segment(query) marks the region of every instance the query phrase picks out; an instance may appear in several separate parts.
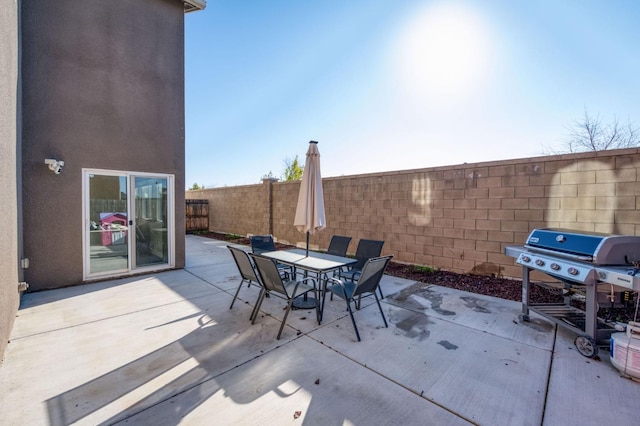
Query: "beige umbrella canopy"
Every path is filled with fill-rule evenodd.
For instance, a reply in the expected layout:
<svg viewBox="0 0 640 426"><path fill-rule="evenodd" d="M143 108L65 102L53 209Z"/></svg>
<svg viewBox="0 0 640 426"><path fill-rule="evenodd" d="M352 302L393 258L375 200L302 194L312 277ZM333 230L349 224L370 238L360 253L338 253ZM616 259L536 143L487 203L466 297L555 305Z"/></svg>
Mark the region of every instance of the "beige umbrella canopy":
<svg viewBox="0 0 640 426"><path fill-rule="evenodd" d="M308 256L309 242L309 235L322 230L326 227L322 181L320 167L320 154L317 146L318 142L314 141L310 141L303 173L295 216L294 225L300 232L306 232L306 247Z"/></svg>

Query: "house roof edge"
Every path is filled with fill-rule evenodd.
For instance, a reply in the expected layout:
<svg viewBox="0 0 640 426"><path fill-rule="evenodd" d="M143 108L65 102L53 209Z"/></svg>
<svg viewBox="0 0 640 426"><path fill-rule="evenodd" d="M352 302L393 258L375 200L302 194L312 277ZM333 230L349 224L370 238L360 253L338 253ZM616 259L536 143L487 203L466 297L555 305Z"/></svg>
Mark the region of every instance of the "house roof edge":
<svg viewBox="0 0 640 426"><path fill-rule="evenodd" d="M203 10L206 8L206 0L183 0L184 8L184 12L186 13L198 11Z"/></svg>

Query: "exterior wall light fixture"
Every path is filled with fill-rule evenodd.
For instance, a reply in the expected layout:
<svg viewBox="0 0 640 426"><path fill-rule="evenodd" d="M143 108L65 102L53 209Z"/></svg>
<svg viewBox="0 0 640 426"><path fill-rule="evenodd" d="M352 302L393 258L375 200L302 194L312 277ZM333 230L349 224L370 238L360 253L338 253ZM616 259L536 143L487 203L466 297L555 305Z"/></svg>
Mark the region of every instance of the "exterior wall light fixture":
<svg viewBox="0 0 640 426"><path fill-rule="evenodd" d="M64 161L53 159L46 159L45 158L44 163L50 167L48 168L56 174L60 174L64 165Z"/></svg>

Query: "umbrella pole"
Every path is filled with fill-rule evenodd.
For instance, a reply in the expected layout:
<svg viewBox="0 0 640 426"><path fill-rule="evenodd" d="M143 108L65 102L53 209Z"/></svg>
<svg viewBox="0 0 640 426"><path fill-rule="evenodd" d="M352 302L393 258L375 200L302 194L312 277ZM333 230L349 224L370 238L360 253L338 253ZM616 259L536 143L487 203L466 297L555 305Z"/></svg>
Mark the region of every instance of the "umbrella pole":
<svg viewBox="0 0 640 426"><path fill-rule="evenodd" d="M308 294L304 293L303 295L295 297L292 303L292 309L310 309L314 307L317 302L315 298L309 299ZM310 233L307 230L306 237L306 255L308 258L309 246L309 237ZM308 275L308 271L305 270L304 273L306 279Z"/></svg>

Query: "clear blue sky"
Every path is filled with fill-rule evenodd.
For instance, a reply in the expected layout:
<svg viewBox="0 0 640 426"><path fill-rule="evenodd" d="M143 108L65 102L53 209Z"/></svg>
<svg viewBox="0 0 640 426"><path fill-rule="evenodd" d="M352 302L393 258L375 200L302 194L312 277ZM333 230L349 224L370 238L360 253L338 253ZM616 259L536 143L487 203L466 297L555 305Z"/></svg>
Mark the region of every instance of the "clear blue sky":
<svg viewBox="0 0 640 426"><path fill-rule="evenodd" d="M309 140L319 140L323 177L337 176L536 156L550 149L560 149L567 136L567 125L583 116L585 109L607 122L616 117L640 124L640 0L432 1L420 0L208 0L206 11L185 15L186 143L186 183L216 187L258 183L264 174L284 175L285 159L304 159Z"/></svg>

